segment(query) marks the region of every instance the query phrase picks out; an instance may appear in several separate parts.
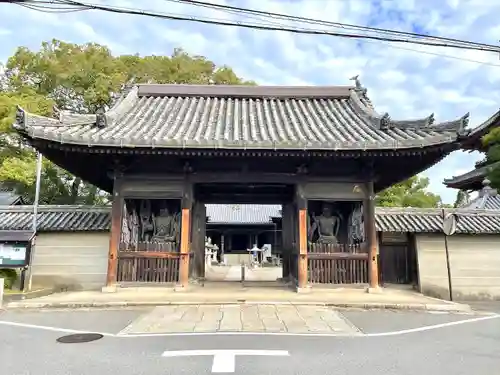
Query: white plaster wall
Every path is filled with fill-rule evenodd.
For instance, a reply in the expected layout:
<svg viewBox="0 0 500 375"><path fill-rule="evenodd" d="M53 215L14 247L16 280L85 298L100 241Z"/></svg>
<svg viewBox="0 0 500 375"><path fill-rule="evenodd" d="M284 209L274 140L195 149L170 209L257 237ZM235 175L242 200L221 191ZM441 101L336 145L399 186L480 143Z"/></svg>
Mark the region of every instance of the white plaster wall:
<svg viewBox="0 0 500 375"><path fill-rule="evenodd" d="M454 300L500 300L500 235L455 235L448 237L448 245L451 279L451 284ZM419 284L423 294L445 299L449 299L449 291L444 238L443 234L416 234L416 244L419 272Z"/></svg>
<svg viewBox="0 0 500 375"><path fill-rule="evenodd" d="M37 234L36 243L34 248L32 273L33 277L33 286L50 287L60 289L87 290L98 289L105 285L107 270L107 263L109 243L109 232L81 232L67 233L63 232L45 233Z"/></svg>
<svg viewBox="0 0 500 375"><path fill-rule="evenodd" d="M442 234L417 234L415 237L418 267L419 285L420 290L423 294L439 298L449 299L448 282L444 238Z"/></svg>
<svg viewBox="0 0 500 375"><path fill-rule="evenodd" d="M495 299L500 300L500 235L458 235L449 237L450 260L451 270L452 288L454 299L469 300L486 300Z"/></svg>

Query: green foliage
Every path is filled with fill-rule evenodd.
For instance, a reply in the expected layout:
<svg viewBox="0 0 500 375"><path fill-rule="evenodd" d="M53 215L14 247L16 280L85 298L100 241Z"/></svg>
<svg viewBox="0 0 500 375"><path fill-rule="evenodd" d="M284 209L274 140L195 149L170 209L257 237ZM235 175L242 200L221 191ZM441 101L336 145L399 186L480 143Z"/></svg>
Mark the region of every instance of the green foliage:
<svg viewBox="0 0 500 375"><path fill-rule="evenodd" d="M126 69L111 54L107 47L92 43L78 45L55 40L49 42L43 42L40 51L32 51L25 47L19 47L12 57L7 61L6 72L10 86L16 91L27 87L33 89L38 94L52 98L60 108L74 110L81 112L93 113L100 107L108 103L112 92L117 92L127 77Z"/></svg>
<svg viewBox="0 0 500 375"><path fill-rule="evenodd" d="M441 198L437 195L427 191L429 184L429 179L424 177L414 176L407 180L392 186L379 193L376 198L376 205L383 207L408 207L427 208L442 207Z"/></svg>
<svg viewBox="0 0 500 375"><path fill-rule="evenodd" d="M453 208L456 208L461 207L470 202L470 194L465 191L459 190L457 193L457 195Z"/></svg>
<svg viewBox="0 0 500 375"><path fill-rule="evenodd" d="M12 288L18 277L17 273L15 269L7 268L0 268L0 278L4 278L4 288L7 289L12 289Z"/></svg>
<svg viewBox="0 0 500 375"><path fill-rule="evenodd" d="M143 57L136 55L113 56L107 47L93 43L79 45L55 40L42 43L40 50L34 51L20 46L6 64L4 77L0 77L0 134L0 183L10 186L29 200L34 198L36 157L32 149L25 146L10 125L14 122L16 104L31 112L50 117L54 103L60 109L74 111L78 113L94 113L104 106L109 106L113 98L129 83L146 83L236 84L255 85L255 82L241 80L228 66L216 67L214 63L202 56L191 56L181 49L177 49L169 56L147 56ZM77 178L44 159L43 177L41 188L40 202L47 204L97 204L105 202L107 197L95 187Z"/></svg>

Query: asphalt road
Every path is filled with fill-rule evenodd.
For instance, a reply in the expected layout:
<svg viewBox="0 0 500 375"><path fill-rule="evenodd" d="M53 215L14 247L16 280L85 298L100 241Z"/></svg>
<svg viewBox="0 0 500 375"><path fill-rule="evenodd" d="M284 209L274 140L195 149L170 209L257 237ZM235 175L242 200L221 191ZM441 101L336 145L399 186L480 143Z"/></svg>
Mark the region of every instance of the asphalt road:
<svg viewBox="0 0 500 375"><path fill-rule="evenodd" d="M433 375L452 374L497 375L500 362L500 319L493 315L473 315L433 314L421 312L344 310L341 314L363 332L365 336L345 337L254 335L173 335L130 337L115 336L118 332L146 311L139 309L118 310L38 311L11 311L0 313L0 374L94 375L98 373L128 375L149 374L211 374L215 356L202 352L202 356L177 357L178 352L169 357L163 353L190 350L244 350L243 354L268 354L264 356L245 355L236 356L233 369L231 356L225 352L217 356L215 369L248 375L283 374L378 374ZM64 344L56 342L57 337L69 334L71 330L107 333L102 339L90 343ZM250 350L259 350L265 352L247 352ZM486 306L483 310L492 310Z"/></svg>

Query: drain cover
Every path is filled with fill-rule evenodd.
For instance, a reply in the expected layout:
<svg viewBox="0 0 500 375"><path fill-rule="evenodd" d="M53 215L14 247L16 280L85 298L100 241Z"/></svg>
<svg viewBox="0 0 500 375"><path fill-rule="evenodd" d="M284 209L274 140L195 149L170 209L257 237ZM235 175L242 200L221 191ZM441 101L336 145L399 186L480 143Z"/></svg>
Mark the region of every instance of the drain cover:
<svg viewBox="0 0 500 375"><path fill-rule="evenodd" d="M58 338L56 341L60 343L83 343L95 341L100 339L103 338L103 334L91 333L85 333L81 334L75 334L63 336Z"/></svg>

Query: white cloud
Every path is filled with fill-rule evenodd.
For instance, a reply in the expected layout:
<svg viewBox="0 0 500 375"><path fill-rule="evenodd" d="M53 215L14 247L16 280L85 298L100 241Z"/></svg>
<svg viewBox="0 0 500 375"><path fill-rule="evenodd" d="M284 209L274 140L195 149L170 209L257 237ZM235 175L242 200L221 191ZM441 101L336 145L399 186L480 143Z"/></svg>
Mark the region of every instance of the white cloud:
<svg viewBox="0 0 500 375"><path fill-rule="evenodd" d="M500 93L497 88L500 80L500 60L497 54L474 51L463 51L404 44L392 45L375 41L362 42L325 36L298 35L286 33L211 26L188 22L172 21L99 12L81 12L63 15L39 13L11 5L3 5L0 17L0 61L4 61L20 44L36 49L42 41L56 38L79 43L92 41L108 45L116 53L168 54L176 47L181 47L192 53L204 55L218 64L228 64L241 76L265 84L307 85L314 84L349 84L348 78L359 73L378 112L389 112L393 118L403 119L420 117L435 113L437 120L451 120L471 111L471 125L477 125L497 110L500 102ZM346 0L235 0L227 3L231 5L332 21L432 34L496 44L500 34L496 15L500 10L500 3L481 0L449 0L442 2L427 0L373 0ZM445 188L441 181L461 170L472 168L481 155L457 152L424 173L431 178L431 189L442 195L448 203L454 200L456 192ZM186 14L219 19L238 18L234 14L162 0L139 2L119 0L100 0L99 3L130 7L140 7L175 14ZM303 25L304 27L327 29L325 25ZM252 18L240 18L247 22L263 22ZM330 31L346 31L341 28L328 27ZM275 20L278 25L287 22Z"/></svg>

